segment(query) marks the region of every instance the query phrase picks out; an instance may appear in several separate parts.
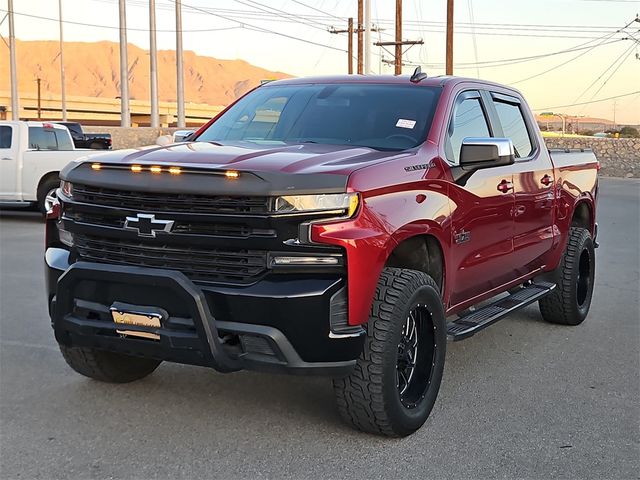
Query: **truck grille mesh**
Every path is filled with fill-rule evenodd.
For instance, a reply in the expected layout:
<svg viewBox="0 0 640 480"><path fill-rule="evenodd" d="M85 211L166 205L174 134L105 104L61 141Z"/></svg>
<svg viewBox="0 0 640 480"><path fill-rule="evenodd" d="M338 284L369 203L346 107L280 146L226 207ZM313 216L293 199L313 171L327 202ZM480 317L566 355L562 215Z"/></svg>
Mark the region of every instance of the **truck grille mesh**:
<svg viewBox="0 0 640 480"><path fill-rule="evenodd" d="M75 201L89 204L121 208L138 211L203 213L214 214L265 214L269 212L270 203L268 197L262 196L241 197L229 196L215 196L188 194L161 193L117 190L86 185L74 185L73 195Z"/></svg>
<svg viewBox="0 0 640 480"><path fill-rule="evenodd" d="M134 241L111 239L86 235L75 234L74 239L76 251L80 260L103 263L161 268L181 271L192 280L198 282L208 282L244 284L253 282L266 271L266 252L258 250L222 250L198 248Z"/></svg>

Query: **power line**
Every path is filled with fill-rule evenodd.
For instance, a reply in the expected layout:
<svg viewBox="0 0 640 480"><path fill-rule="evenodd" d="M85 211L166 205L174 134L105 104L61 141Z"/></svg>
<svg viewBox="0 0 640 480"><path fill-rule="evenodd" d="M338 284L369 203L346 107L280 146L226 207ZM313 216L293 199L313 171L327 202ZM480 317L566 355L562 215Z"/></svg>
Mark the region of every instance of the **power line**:
<svg viewBox="0 0 640 480"><path fill-rule="evenodd" d="M604 87L608 82L615 74L625 62L626 60L633 52L634 45L633 46L632 44L630 48L626 50L626 54L622 59L620 62L611 73L604 81L603 83L598 89L591 97L590 100L594 98Z"/></svg>
<svg viewBox="0 0 640 480"><path fill-rule="evenodd" d="M610 69L614 67L620 59L633 49L634 45L632 44L629 48L625 49L602 73L573 101L576 102L592 88Z"/></svg>
<svg viewBox="0 0 640 480"><path fill-rule="evenodd" d="M595 49L603 44L617 32L613 32L606 35L600 38L601 42L582 52L578 56L573 57L569 60L543 71L536 74L514 82L510 82L511 85L521 83L543 75L557 69L562 67L574 61Z"/></svg>
<svg viewBox="0 0 640 480"><path fill-rule="evenodd" d="M581 44L572 48L544 54L508 59L488 61L478 62L456 63L455 65L457 69L464 69L487 68L508 66L526 62L574 52L592 48L594 46L581 46L585 44ZM623 39L615 39L601 44L598 46L603 46L623 41ZM432 63L427 66L437 67L441 67L443 63ZM593 43L593 41L589 41L588 43Z"/></svg>
<svg viewBox="0 0 640 480"><path fill-rule="evenodd" d="M91 24L93 23L80 22L68 20L62 20L62 23L89 27L119 30L120 27L111 25ZM60 20L57 18L48 17L20 12L14 12L15 15L49 21L59 22ZM227 27L191 30L183 30L183 32L209 32L230 30L240 28L237 26L232 27ZM149 28L140 28L128 27L127 30L134 31L149 32ZM174 33L177 31L168 29L167 30L157 29L156 32L163 32ZM0 12L7 12L4 10L0 9Z"/></svg>
<svg viewBox="0 0 640 480"><path fill-rule="evenodd" d="M533 108L532 110L536 111L545 110L550 110L560 108L565 108L578 106L601 102L619 98L630 96L637 94L640 94L640 90L627 93L600 99L584 102L572 104L551 106L542 108Z"/></svg>
<svg viewBox="0 0 640 480"><path fill-rule="evenodd" d="M470 21L472 23L472 37L474 56L476 63L476 69L477 77L480 78L480 73L478 63L478 53L476 37L475 32L475 28L473 25L475 23L474 19L473 6L472 0L468 0L468 6Z"/></svg>
<svg viewBox="0 0 640 480"><path fill-rule="evenodd" d="M505 30L519 30L546 31L551 32L561 28L560 33L565 32L601 33L618 27L614 25L559 25L537 24L507 23L490 23L486 22L473 24L476 29ZM276 21L297 22L296 17L322 24L333 22L336 18L345 22L346 18L337 17L327 12L323 15L315 15L293 14L260 4L264 7L273 9L291 18L284 18L276 13L264 15L257 11L215 8L215 10L209 9L209 13L220 13L230 17L246 19L248 17L265 21ZM424 25L433 27L444 26L444 22L433 21L405 20L402 24L418 26ZM141 0L128 0L128 3L146 8L146 2ZM467 22L456 22L456 28L470 28L472 24ZM381 19L378 23L393 24L395 20L389 19ZM173 6L169 4L158 4L158 8L162 6L173 11ZM116 0L91 0L97 2L112 3ZM295 2L303 5L303 2ZM203 10L207 8L199 7Z"/></svg>
<svg viewBox="0 0 640 480"><path fill-rule="evenodd" d="M241 0L232 0L242 5L248 6L265 13L274 14L279 17L298 23L301 23L310 27L324 31L326 31L329 25L309 22L301 16L288 13L288 12L268 6L252 0L243 1Z"/></svg>
<svg viewBox="0 0 640 480"><path fill-rule="evenodd" d="M319 43L309 40L297 37L280 32L275 31L236 20L220 14L211 12L207 10L182 3L183 7L185 7L197 11L238 23L241 27L260 32L273 34L294 40L313 45L342 52L346 52L346 50L339 48ZM169 0L174 3L174 0Z"/></svg>
<svg viewBox="0 0 640 480"><path fill-rule="evenodd" d="M334 15L330 13L325 11L306 4L297 0L289 0L294 3L298 4L307 8L327 15L341 21L343 21L346 19Z"/></svg>

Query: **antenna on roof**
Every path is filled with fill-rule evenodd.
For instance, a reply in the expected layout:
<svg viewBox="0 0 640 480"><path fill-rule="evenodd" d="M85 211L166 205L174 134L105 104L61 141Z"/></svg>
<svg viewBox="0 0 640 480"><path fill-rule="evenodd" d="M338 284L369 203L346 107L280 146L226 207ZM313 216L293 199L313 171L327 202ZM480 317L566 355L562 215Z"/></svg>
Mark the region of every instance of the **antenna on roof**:
<svg viewBox="0 0 640 480"><path fill-rule="evenodd" d="M422 72L421 67L422 66L417 66L415 70L410 79L411 83L418 83L424 79L428 77L428 75L427 74Z"/></svg>

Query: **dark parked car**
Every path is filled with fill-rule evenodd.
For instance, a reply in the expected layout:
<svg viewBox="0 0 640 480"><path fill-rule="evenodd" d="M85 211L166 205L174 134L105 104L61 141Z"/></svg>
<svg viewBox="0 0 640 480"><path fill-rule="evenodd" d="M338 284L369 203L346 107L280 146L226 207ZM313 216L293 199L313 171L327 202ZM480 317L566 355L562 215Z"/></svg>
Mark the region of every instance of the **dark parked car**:
<svg viewBox="0 0 640 480"><path fill-rule="evenodd" d="M82 127L78 122L56 122L67 127L71 135L76 148L103 149L112 149L112 142L111 135L106 133L84 133Z"/></svg>

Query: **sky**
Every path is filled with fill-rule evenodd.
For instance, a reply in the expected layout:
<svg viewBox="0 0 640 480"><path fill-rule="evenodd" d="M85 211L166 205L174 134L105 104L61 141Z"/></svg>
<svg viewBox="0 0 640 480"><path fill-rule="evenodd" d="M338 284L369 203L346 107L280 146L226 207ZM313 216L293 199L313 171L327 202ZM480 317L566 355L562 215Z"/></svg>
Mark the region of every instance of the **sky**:
<svg viewBox="0 0 640 480"><path fill-rule="evenodd" d="M613 119L619 123L640 124L640 22L632 22L640 11L640 0L455 0L454 74L504 83L520 89L536 112L548 111ZM185 50L222 59L242 59L261 67L300 76L347 73L346 34L330 34L329 27L346 28L347 18L357 16L357 0L183 0L183 40ZM403 0L403 38L411 40L423 39L424 45L411 47L404 57L404 73L410 73L419 63L430 76L444 74L446 0ZM118 0L62 0L65 41L118 41ZM23 40L58 40L58 0L14 0L16 38ZM149 48L148 0L127 0L128 41L142 48ZM173 0L156 0L158 49L175 49L175 21ZM393 40L395 8L394 0L372 0L372 22L382 31L372 33L372 41ZM392 54L372 46L372 68L374 73L393 73L393 68L380 60L392 60ZM8 0L0 0L0 19L4 16ZM0 26L2 37L9 36L6 19ZM601 100L595 103L576 104Z"/></svg>

